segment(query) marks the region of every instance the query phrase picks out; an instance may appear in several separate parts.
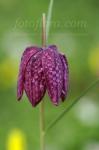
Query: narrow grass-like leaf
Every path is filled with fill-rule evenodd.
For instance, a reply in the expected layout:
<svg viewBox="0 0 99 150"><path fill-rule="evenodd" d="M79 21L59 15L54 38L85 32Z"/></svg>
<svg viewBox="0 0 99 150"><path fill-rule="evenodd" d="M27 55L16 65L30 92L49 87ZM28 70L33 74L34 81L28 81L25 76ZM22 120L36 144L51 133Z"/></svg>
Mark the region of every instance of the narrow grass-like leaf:
<svg viewBox="0 0 99 150"><path fill-rule="evenodd" d="M53 5L54 0L50 0L50 4L49 5L47 17L46 28L46 38L48 41L48 39L50 28L52 15Z"/></svg>
<svg viewBox="0 0 99 150"><path fill-rule="evenodd" d="M46 134L47 134L49 130L55 126L57 122L58 123L64 116L65 115L72 109L72 108L81 98L87 94L87 92L88 92L99 83L99 79L95 81L90 85L89 86L89 87L82 92L81 95L80 95L74 99L72 103L64 110L55 118L57 119L55 119L50 123L46 129L45 135Z"/></svg>

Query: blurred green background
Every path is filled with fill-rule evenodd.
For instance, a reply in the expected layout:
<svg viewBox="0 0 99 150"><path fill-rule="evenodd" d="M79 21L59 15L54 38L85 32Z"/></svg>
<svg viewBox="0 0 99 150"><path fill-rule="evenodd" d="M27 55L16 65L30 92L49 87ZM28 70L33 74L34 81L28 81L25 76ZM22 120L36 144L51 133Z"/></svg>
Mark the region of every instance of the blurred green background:
<svg viewBox="0 0 99 150"><path fill-rule="evenodd" d="M41 46L41 17L43 12L47 13L48 8L49 4L49 0L0 0L0 150L39 150L39 106L32 108L25 95L23 99L19 104L16 99L16 85L18 72L18 68L22 52L28 46L33 45L37 45ZM70 102L86 88L87 88L90 83L95 80L99 77L99 0L75 0L77 1L69 0L55 0L54 2L51 25L49 37L48 44L56 44L62 52L63 52L67 55L69 63L70 75L70 89L67 100L58 107L53 106L49 98L45 95L46 119L46 125L59 114L62 110L68 106ZM52 129L46 137L46 150L99 150L99 85L94 88L85 96L80 101L68 114Z"/></svg>

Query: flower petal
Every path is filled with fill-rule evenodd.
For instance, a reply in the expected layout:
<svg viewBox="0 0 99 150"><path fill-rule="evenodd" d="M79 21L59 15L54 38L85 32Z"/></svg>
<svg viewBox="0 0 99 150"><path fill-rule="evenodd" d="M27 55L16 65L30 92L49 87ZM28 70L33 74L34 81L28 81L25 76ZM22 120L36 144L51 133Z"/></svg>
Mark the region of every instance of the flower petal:
<svg viewBox="0 0 99 150"><path fill-rule="evenodd" d="M25 75L25 79L24 88L27 95L32 105L35 106L41 101L45 93L46 89L45 84L45 80L43 71L41 58L42 56L42 52L37 53L36 55L32 56L30 60L27 65Z"/></svg>
<svg viewBox="0 0 99 150"><path fill-rule="evenodd" d="M19 72L18 78L17 89L17 99L20 100L23 94L24 86L24 75L27 64L30 58L42 49L38 48L39 47L29 47L27 48L26 49L23 53L21 60Z"/></svg>
<svg viewBox="0 0 99 150"><path fill-rule="evenodd" d="M69 75L68 62L66 56L64 54L60 54L60 56L63 66L63 75L64 73L63 80L63 84L61 96L63 102L67 96L67 94L69 86Z"/></svg>
<svg viewBox="0 0 99 150"><path fill-rule="evenodd" d="M46 85L47 87L48 93L53 103L53 104L58 105L60 98L62 90L63 80L63 71L62 64L59 54L57 50L57 47L53 45L50 46L46 49L43 51L42 63L44 71L46 81Z"/></svg>

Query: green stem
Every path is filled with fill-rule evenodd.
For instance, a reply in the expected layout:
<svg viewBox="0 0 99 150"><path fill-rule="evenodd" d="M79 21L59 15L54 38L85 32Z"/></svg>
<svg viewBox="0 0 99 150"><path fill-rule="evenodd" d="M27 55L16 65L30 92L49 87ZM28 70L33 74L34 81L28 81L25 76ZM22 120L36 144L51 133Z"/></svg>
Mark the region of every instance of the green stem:
<svg viewBox="0 0 99 150"><path fill-rule="evenodd" d="M45 118L44 111L45 113L44 108L44 99L40 104L40 112L39 110L40 116L40 150L45 150ZM46 17L44 13L42 16L42 46L43 48L46 47Z"/></svg>
<svg viewBox="0 0 99 150"><path fill-rule="evenodd" d="M55 126L57 122L60 122L58 121L64 117L64 115L65 115L69 112L74 105L84 96L86 96L84 95L88 92L99 83L99 79L95 81L90 85L90 86L81 93L81 95L80 95L74 99L72 103L64 110L56 117L57 118L53 120L46 129L45 135L46 134L47 134L49 130Z"/></svg>
<svg viewBox="0 0 99 150"><path fill-rule="evenodd" d="M45 119L44 112L44 102L43 100L40 104L40 150L45 150L45 122L44 117Z"/></svg>

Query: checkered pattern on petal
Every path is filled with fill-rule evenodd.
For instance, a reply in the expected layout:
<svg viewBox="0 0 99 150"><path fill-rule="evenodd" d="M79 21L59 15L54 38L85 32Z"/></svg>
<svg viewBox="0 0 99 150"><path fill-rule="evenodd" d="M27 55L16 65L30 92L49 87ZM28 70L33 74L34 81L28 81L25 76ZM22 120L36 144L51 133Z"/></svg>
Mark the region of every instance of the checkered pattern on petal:
<svg viewBox="0 0 99 150"><path fill-rule="evenodd" d="M63 84L61 96L62 101L64 101L66 99L68 91L69 85L69 75L68 62L66 56L64 54L60 54L60 56L63 66L63 75L64 73L63 78Z"/></svg>
<svg viewBox="0 0 99 150"><path fill-rule="evenodd" d="M24 86L24 75L27 64L30 58L42 49L35 47L29 47L27 48L26 49L23 53L21 60L19 72L18 78L17 89L17 99L20 100L23 94Z"/></svg>
<svg viewBox="0 0 99 150"><path fill-rule="evenodd" d="M46 81L46 85L47 87L48 93L53 103L53 104L58 105L60 98L62 90L63 82L63 71L62 62L61 60L58 52L56 46L50 46L45 50L43 51L42 64L44 69L44 73Z"/></svg>
<svg viewBox="0 0 99 150"><path fill-rule="evenodd" d="M24 85L25 91L32 105L35 106L41 101L44 95L46 90L45 81L44 74L42 66L42 60L41 62L42 56L42 52L37 53L36 55L32 56L30 60L27 65L25 73L25 80Z"/></svg>

